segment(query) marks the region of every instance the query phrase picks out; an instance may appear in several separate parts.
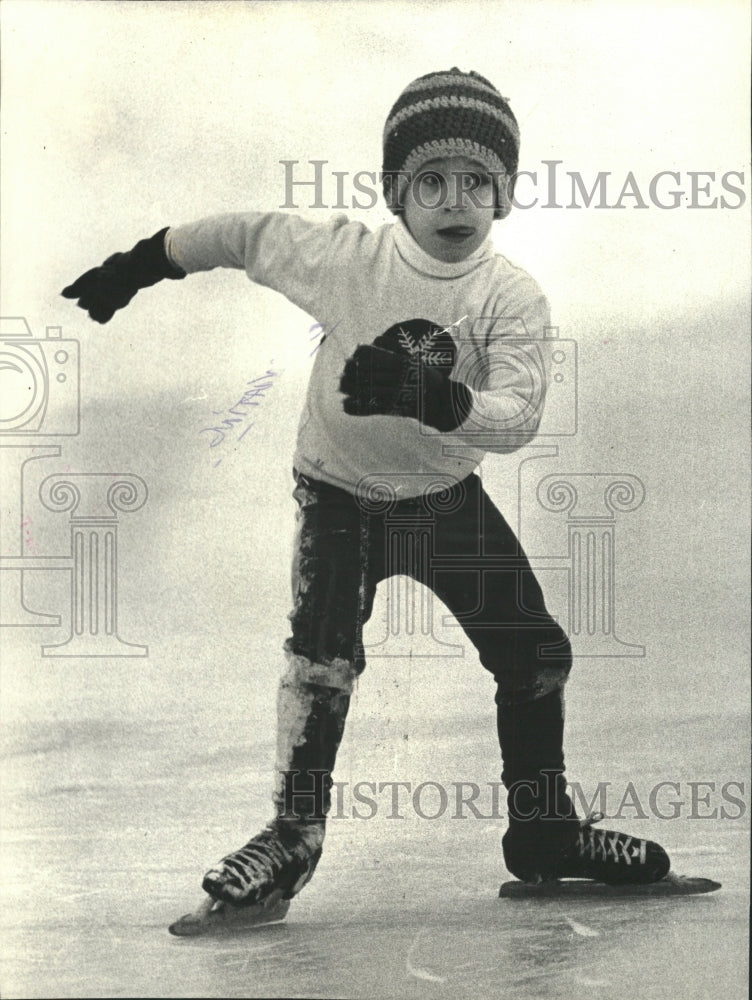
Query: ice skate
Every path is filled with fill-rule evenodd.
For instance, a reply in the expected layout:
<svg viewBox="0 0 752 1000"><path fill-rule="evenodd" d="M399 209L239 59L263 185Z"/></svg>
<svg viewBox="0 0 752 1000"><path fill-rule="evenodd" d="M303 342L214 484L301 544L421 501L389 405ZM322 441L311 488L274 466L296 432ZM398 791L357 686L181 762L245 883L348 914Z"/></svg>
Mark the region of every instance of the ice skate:
<svg viewBox="0 0 752 1000"><path fill-rule="evenodd" d="M275 819L263 830L239 850L227 856L204 876L202 887L212 898L240 907L262 904L274 893L279 893L282 899L291 899L310 880L321 856L324 834L324 823L298 822Z"/></svg>
<svg viewBox="0 0 752 1000"><path fill-rule="evenodd" d="M537 877L524 881L503 882L499 892L500 897L521 899L526 898L568 896L664 896L702 894L721 889L721 884L709 879L680 876L670 869L670 859L665 850L657 843L614 831L593 829L593 824L603 819L602 813L593 813L581 821L576 840L562 851Z"/></svg>
<svg viewBox="0 0 752 1000"><path fill-rule="evenodd" d="M289 909L290 901L311 879L321 856L325 832L325 817L331 805L331 772L342 735L350 694L339 689L308 683L299 676L300 665L293 660L292 667L281 680L278 696L277 780L273 795L276 816L260 833L238 850L226 856L204 875L202 886L208 897L195 910L169 926L170 933L177 936L190 936L242 930L281 921Z"/></svg>
<svg viewBox="0 0 752 1000"><path fill-rule="evenodd" d="M611 885L654 883L665 877L670 870L670 860L665 850L657 843L614 831L595 829L593 825L603 819L603 813L593 813L581 821L576 841L555 861L552 874L554 878L574 878L587 879Z"/></svg>
<svg viewBox="0 0 752 1000"><path fill-rule="evenodd" d="M594 824L603 818L602 813L592 813L584 819L554 817L529 823L512 823L503 840L504 856L507 869L523 882L534 884L559 879L585 879L609 885L650 883L658 881L668 873L670 866L668 855L659 844L613 831L594 829Z"/></svg>
<svg viewBox="0 0 752 1000"><path fill-rule="evenodd" d="M239 930L279 922L286 916L291 900L309 881L321 856L324 833L324 823L303 823L275 819L241 849L227 856L205 874L202 885L208 897L193 912L184 916L168 928L174 936L195 936L208 933Z"/></svg>

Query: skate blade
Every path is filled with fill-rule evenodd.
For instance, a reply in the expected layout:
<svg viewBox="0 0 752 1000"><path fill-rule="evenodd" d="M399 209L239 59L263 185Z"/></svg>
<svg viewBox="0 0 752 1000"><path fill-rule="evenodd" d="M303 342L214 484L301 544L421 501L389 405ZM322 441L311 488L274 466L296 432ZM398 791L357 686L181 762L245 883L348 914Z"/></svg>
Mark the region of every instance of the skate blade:
<svg viewBox="0 0 752 1000"><path fill-rule="evenodd" d="M566 897L601 898L628 897L662 897L701 894L717 891L721 888L721 884L710 879L685 877L670 871L664 878L653 883L612 885L588 880L556 880L546 881L536 884L517 881L509 881L502 884L499 891L499 897L511 899L537 899Z"/></svg>
<svg viewBox="0 0 752 1000"><path fill-rule="evenodd" d="M172 935L184 937L237 932L282 921L289 910L290 900L277 896L268 899L265 903L241 907L215 900L211 897L207 897L194 912L185 915L169 926L168 930Z"/></svg>

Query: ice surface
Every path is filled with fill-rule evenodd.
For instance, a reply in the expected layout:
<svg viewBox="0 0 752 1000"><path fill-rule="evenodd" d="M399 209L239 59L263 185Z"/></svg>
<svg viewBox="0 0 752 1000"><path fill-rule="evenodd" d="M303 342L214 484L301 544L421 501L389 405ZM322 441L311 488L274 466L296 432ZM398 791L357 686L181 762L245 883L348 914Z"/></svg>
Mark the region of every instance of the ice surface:
<svg viewBox="0 0 752 1000"><path fill-rule="evenodd" d="M618 998L740 998L746 995L747 871L748 819L639 820L626 808L619 824L676 848L675 869L720 880L725 888L715 895L668 900L563 900L512 902L497 899L498 884L508 877L500 857L501 818L456 818L453 804L439 820L425 820L398 802L403 819L391 818L391 794L376 796L379 808L372 820L353 819L348 795L330 829L323 859L312 882L294 902L285 924L213 939L177 940L166 933L168 924L199 902L202 870L227 850L238 846L266 818L272 745L212 725L212 710L160 718L156 712L141 720L104 712L99 690L99 714L7 727L5 737L4 877L2 993L4 997L413 997ZM454 781L495 781L496 757L491 713L413 721L398 740L404 722L372 714L387 704L377 685L362 684L350 719L352 735L344 743L337 776L341 781L437 781L449 788ZM744 719L710 715L680 720L666 717L636 746L637 725L624 718L614 740L573 721L571 737L579 777L634 783L640 790L659 777L684 781L676 766L683 759L687 776L727 776L744 751ZM632 760L612 756L614 747L631 746ZM426 815L438 808L428 794L420 806ZM488 792L479 801L483 815L490 814Z"/></svg>

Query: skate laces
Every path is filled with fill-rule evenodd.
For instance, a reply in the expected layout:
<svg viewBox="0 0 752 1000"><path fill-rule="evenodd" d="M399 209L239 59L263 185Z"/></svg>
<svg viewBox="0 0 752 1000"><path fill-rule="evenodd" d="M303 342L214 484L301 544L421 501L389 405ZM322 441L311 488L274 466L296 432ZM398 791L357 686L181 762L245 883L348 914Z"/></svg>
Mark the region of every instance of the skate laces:
<svg viewBox="0 0 752 1000"><path fill-rule="evenodd" d="M320 847L323 840L323 831L314 823L307 827L293 828L273 820L257 835L237 851L225 857L217 868L209 874L214 880L218 877L223 881L229 879L237 884L242 891L247 893L255 885L271 883L284 868L296 862L304 865Z"/></svg>
<svg viewBox="0 0 752 1000"><path fill-rule="evenodd" d="M286 864L293 860L293 852L286 847L275 828L270 824L242 848L222 860L222 867L228 869L248 883L270 879Z"/></svg>
<svg viewBox="0 0 752 1000"><path fill-rule="evenodd" d="M577 845L576 846L579 856L588 860L630 865L635 861L640 865L645 865L647 858L647 842L640 838L636 838L629 835L607 830L594 830L592 825L604 819L604 814L600 812L592 812L581 821Z"/></svg>

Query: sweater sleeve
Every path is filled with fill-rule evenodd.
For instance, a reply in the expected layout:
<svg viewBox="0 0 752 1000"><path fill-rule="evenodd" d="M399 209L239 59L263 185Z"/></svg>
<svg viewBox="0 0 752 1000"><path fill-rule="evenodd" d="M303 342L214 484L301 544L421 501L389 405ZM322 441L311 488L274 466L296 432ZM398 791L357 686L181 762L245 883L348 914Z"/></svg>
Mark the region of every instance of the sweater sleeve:
<svg viewBox="0 0 752 1000"><path fill-rule="evenodd" d="M251 280L281 293L294 304L315 317L324 299L332 264L332 257L338 234L348 223L346 216L338 216L325 223L311 223L298 216L275 212L248 212L218 215L169 229L166 239L166 250L171 262L189 273L211 270L217 267L243 269Z"/></svg>
<svg viewBox="0 0 752 1000"><path fill-rule="evenodd" d="M455 434L464 444L480 446L487 451L503 454L515 451L529 443L536 435L543 412L550 369L550 341L546 340L546 328L550 326L550 311L547 299L536 286L536 293L523 299L514 306L505 305L503 311L488 322L482 345L476 344L475 349L454 377L466 384L472 395L472 408L467 418Z"/></svg>

